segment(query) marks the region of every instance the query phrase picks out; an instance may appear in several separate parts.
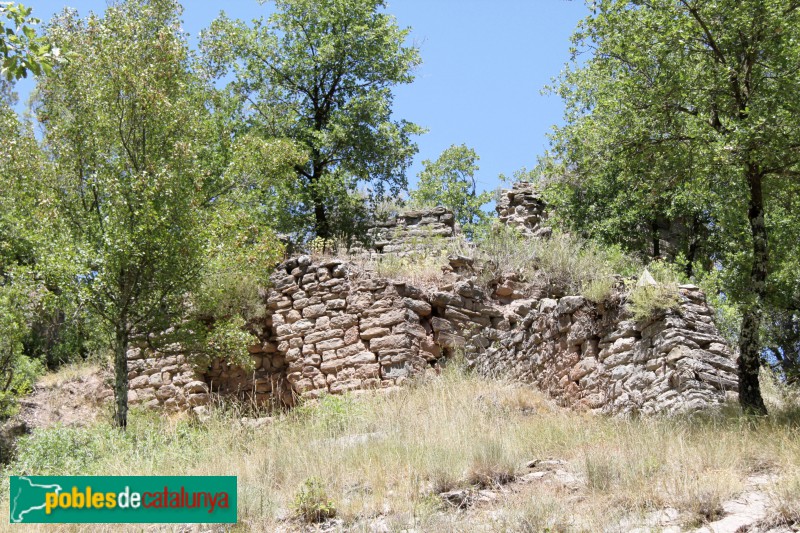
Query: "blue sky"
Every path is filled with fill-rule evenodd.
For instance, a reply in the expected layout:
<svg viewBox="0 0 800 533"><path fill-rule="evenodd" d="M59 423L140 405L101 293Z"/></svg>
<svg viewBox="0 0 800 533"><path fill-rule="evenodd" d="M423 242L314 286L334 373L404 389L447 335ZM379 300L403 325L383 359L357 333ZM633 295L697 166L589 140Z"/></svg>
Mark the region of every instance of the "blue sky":
<svg viewBox="0 0 800 533"><path fill-rule="evenodd" d="M389 0L388 12L394 15L402 27L412 27L410 39L420 48L423 63L418 70L413 84L397 88L394 109L396 117L410 120L428 129L428 133L417 139L420 150L409 173L409 181L414 184L423 159L435 159L449 145L463 143L475 149L481 159L477 180L481 189L492 190L499 186L499 173L509 174L524 166L531 168L547 145L546 134L553 124L561 122L563 105L557 97L540 95L540 91L561 70L568 59L569 37L580 19L588 13L582 0ZM270 2L262 6L255 0L238 0L227 2L193 0L184 2L184 28L193 38L223 10L231 17L249 20L270 13ZM66 6L76 8L81 15L104 10L107 0L21 0L34 9L34 15L45 21ZM24 100L33 83L24 79L16 88Z"/></svg>

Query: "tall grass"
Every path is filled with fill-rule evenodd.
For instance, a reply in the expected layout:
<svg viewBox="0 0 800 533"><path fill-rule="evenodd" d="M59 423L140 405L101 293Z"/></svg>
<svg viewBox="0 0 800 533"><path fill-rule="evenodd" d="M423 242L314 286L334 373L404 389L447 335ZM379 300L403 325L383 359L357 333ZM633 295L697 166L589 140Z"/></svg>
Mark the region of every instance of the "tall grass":
<svg viewBox="0 0 800 533"><path fill-rule="evenodd" d="M571 294L583 294L593 301L601 301L610 295L617 275L632 275L639 272L641 265L636 259L623 253L618 247L602 246L570 234L556 231L550 238L530 238L520 234L515 228L499 225L483 229L476 237L476 255L485 262L484 279L489 281L509 272L517 273L526 281L536 281L549 287L554 293Z"/></svg>
<svg viewBox="0 0 800 533"><path fill-rule="evenodd" d="M181 417L170 418L143 411L134 412L126 434L113 429L109 419L84 429L52 428L38 431L21 442L19 457L3 474L210 475L237 475L239 479L239 513L242 530L302 529L302 513L335 513L345 526L366 530L369 520L382 520L390 529L473 530L478 526L513 531L614 529L622 519L669 507L679 509L684 524L697 524L713 517L721 504L744 489L748 475L766 470L784 474L774 488L776 511L785 519L800 512L796 491L800 458L800 408L784 399L768 419L751 419L735 413L704 417L630 420L614 419L560 410L527 386L478 378L451 366L440 375L420 380L406 388L389 393L323 398L275 418L272 424L253 430L239 422L240 412L217 409L205 424ZM515 485L513 492L498 489L526 471L526 463L536 459L561 459L579 482L572 488L549 480ZM497 489L498 499L465 514L443 504L437 493L471 487ZM7 485L0 511L7 512Z"/></svg>

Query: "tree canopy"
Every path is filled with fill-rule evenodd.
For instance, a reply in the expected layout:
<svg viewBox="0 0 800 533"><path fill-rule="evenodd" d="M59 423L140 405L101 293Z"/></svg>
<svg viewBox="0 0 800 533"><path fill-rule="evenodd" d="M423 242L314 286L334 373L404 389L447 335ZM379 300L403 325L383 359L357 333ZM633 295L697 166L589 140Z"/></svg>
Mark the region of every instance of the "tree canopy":
<svg viewBox="0 0 800 533"><path fill-rule="evenodd" d="M392 118L392 87L413 81L413 70L420 62L418 49L404 44L409 30L399 28L393 18L382 11L385 6L384 0L275 0L276 12L266 20L258 19L251 25L222 16L203 34L201 45L214 75L223 76L232 68L234 79L229 88L241 102L241 129L264 138L284 138L292 140L306 155L295 167L297 181L288 189L293 193L287 202L294 215L292 231L310 223L316 236L327 238L350 226L349 216L340 221L332 220L337 212L352 215L351 196L359 185L367 186L369 195L378 198L388 191L396 193L407 186L405 171L417 149L411 137L422 131L417 125Z"/></svg>
<svg viewBox="0 0 800 533"><path fill-rule="evenodd" d="M572 225L607 239L635 243L636 230L648 235L659 219L682 222L686 244L684 256L703 247L706 267L721 271L724 293L736 303L741 314L739 337L740 400L747 410L764 412L758 384L763 312L786 294L797 294L796 257L787 253L787 242L796 242L796 206L800 148L800 77L796 76L800 57L800 4L776 0L724 0L715 2L658 0L650 1L599 0L573 36L573 59L554 88L566 101L566 125L556 129L546 164L552 199Z"/></svg>
<svg viewBox="0 0 800 533"><path fill-rule="evenodd" d="M7 80L14 80L26 77L28 72L38 75L48 71L51 67L54 60L58 55L58 49L53 49L46 40L38 36L33 26L39 23L39 19L31 17L32 9L21 4L7 3L0 3L0 55L2 62L0 73Z"/></svg>
<svg viewBox="0 0 800 533"><path fill-rule="evenodd" d="M462 144L449 146L435 161L426 160L422 162L424 168L418 175L419 181L416 189L410 192L411 204L417 206L435 206L440 205L452 210L457 221L468 230L471 226L484 220L486 216L480 208L491 200L491 193L487 192L478 193L474 174L479 170L477 163L480 158L474 150Z"/></svg>
<svg viewBox="0 0 800 533"><path fill-rule="evenodd" d="M237 202L229 194L237 183L226 174L225 151L217 140L228 137L210 112L209 90L192 69L186 39L180 28L180 5L172 0L130 0L109 7L103 17L79 18L74 11L66 11L49 24L47 37L70 52L70 62L58 66L38 87L37 115L45 127L44 142L54 164L49 185L64 234L65 261L72 267L65 280L79 280L80 295L104 321L113 340L116 378L117 423L124 428L127 418L127 351L131 341L143 342L187 320L193 295L200 291L209 260L224 255L227 262L236 264L225 247L247 248L275 241L268 229L252 229L244 215L236 224L227 223ZM270 244L260 249L265 266L276 257L277 246ZM245 324L240 320L232 322L234 332ZM241 339L240 351L244 351L247 339ZM231 243L243 234L243 242Z"/></svg>

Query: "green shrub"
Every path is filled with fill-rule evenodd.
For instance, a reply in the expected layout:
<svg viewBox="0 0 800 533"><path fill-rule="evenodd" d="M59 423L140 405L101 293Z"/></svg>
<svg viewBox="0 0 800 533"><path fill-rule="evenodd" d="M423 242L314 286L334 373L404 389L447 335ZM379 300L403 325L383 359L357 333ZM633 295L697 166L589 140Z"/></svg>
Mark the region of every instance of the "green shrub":
<svg viewBox="0 0 800 533"><path fill-rule="evenodd" d="M640 321L649 319L665 311L677 308L680 302L676 289L672 286L658 285L652 285L638 286L633 289L628 296L627 301L627 308L634 320Z"/></svg>
<svg viewBox="0 0 800 533"><path fill-rule="evenodd" d="M35 430L32 434L21 437L18 441L16 458L0 474L5 475L108 475L118 472L125 472L129 475L160 473L164 475L186 471L195 467L210 450L229 439L239 441L229 422L224 425L226 433L211 433L208 427L196 424L190 418L167 423L158 412L137 406L132 409L132 415L127 430L123 432L106 421L100 421L84 427L67 427L58 425Z"/></svg>
<svg viewBox="0 0 800 533"><path fill-rule="evenodd" d="M336 516L336 508L328 496L322 481L316 478L310 478L305 481L296 494L292 504L292 507L297 516L310 523L321 522Z"/></svg>
<svg viewBox="0 0 800 533"><path fill-rule="evenodd" d="M317 400L310 400L302 403L292 411L291 416L303 419L304 425L314 428L317 433L328 437L336 437L347 434L349 429L356 424L364 414L362 405L355 401L351 395L335 395L325 394Z"/></svg>
<svg viewBox="0 0 800 533"><path fill-rule="evenodd" d="M16 402L17 398L26 394L31 391L36 380L45 370L40 360L32 359L19 353L9 355L9 359L3 358L2 363L3 377L0 386L0 421L17 413L18 406Z"/></svg>
<svg viewBox="0 0 800 533"><path fill-rule="evenodd" d="M581 293L594 301L601 301L611 294L615 274L629 275L639 270L639 263L616 246L600 246L593 242L569 234L556 231L550 238L528 238L512 227L497 225L489 229L481 231L476 237L478 257L486 261L482 281L489 282L506 272L516 272L528 281L539 279L556 292L561 291L574 294Z"/></svg>
<svg viewBox="0 0 800 533"><path fill-rule="evenodd" d="M582 295L592 302L599 303L607 300L611 297L614 287L614 279L610 277L607 278L593 279L587 282L584 282L580 291Z"/></svg>
<svg viewBox="0 0 800 533"><path fill-rule="evenodd" d="M678 285L681 281L681 275L675 265L661 261L654 261L648 265L644 275L651 274L655 284L645 282L637 284L630 292L627 298L627 309L635 320L639 321L649 319L665 311L678 308L680 301Z"/></svg>

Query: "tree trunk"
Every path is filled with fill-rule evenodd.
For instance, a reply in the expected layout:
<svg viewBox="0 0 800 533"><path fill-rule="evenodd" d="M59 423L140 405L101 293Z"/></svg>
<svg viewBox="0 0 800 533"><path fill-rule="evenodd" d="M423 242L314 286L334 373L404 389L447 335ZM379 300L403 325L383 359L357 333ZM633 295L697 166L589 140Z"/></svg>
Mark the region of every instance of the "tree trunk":
<svg viewBox="0 0 800 533"><path fill-rule="evenodd" d="M746 301L743 312L739 343L739 354L738 368L740 405L746 413L764 415L767 411L761 394L759 382L760 358L760 339L761 311L766 291L768 255L768 237L764 217L762 186L762 174L753 164L747 164L747 177L750 196L749 200L748 219L750 224L753 249L752 267L749 280L752 297Z"/></svg>
<svg viewBox="0 0 800 533"><path fill-rule="evenodd" d="M687 278L691 279L693 275L694 262L696 258L700 240L699 233L701 230L701 225L698 216L694 215L692 218L692 224L689 232L688 239L687 262L685 271Z"/></svg>
<svg viewBox="0 0 800 533"><path fill-rule="evenodd" d="M116 404L115 422L119 428L126 429L127 423L128 401L128 374L127 353L129 341L127 330L123 327L117 327L115 337L115 383L114 388Z"/></svg>
<svg viewBox="0 0 800 533"><path fill-rule="evenodd" d="M319 186L324 173L324 167L316 162L322 156L315 152L314 154L315 160L313 167L312 175L310 180L312 200L314 204L315 226L315 230L316 236L326 240L331 237L331 230L327 216L326 203Z"/></svg>
<svg viewBox="0 0 800 533"><path fill-rule="evenodd" d="M654 219L650 224L652 247L652 256L654 259L658 259L660 255L660 236L658 227L657 223Z"/></svg>
<svg viewBox="0 0 800 533"><path fill-rule="evenodd" d="M331 233L328 221L324 201L319 197L318 193L314 193L315 230L316 236L326 240L331 237Z"/></svg>

